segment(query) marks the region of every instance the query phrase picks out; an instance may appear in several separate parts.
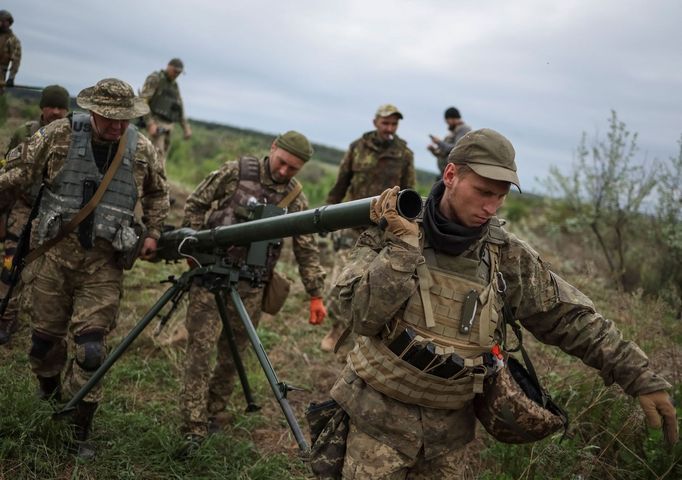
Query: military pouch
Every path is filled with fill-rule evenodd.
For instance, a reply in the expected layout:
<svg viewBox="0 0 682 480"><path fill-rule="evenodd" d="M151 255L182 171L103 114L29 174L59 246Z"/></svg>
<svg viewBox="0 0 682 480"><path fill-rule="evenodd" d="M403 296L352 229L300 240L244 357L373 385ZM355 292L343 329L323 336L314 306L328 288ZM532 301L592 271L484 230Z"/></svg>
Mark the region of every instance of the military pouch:
<svg viewBox="0 0 682 480"><path fill-rule="evenodd" d="M273 315L277 314L283 306L288 296L290 289L290 283L288 279L274 270L272 276L266 286L263 296L261 310L267 313Z"/></svg>
<svg viewBox="0 0 682 480"><path fill-rule="evenodd" d="M135 223L132 227L128 226L123 226L115 233L112 245L117 252L116 262L119 267L129 271L133 266L141 251L146 237L146 230L145 226L139 223Z"/></svg>
<svg viewBox="0 0 682 480"><path fill-rule="evenodd" d="M305 416L309 426L312 445L308 460L311 469L317 478L332 480L340 479L346 450L346 440L349 429L349 416L335 400L330 400L320 403L311 403L306 410Z"/></svg>

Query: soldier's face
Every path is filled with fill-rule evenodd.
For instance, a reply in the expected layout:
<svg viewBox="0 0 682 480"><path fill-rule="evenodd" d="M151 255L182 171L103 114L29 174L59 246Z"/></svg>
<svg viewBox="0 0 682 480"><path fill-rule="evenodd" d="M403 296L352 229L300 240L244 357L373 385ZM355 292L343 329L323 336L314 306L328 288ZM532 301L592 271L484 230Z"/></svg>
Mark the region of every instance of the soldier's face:
<svg viewBox="0 0 682 480"><path fill-rule="evenodd" d="M461 123L461 119L451 118L446 118L445 120L448 126L448 129L452 131L453 130Z"/></svg>
<svg viewBox="0 0 682 480"><path fill-rule="evenodd" d="M44 122L48 124L55 120L60 119L65 117L69 110L63 108L55 107L43 107L41 110L41 115Z"/></svg>
<svg viewBox="0 0 682 480"><path fill-rule="evenodd" d="M400 119L398 115L391 115L387 117L376 117L374 120L374 124L376 128L378 134L381 139L385 141L392 141L398 128L399 121Z"/></svg>
<svg viewBox="0 0 682 480"><path fill-rule="evenodd" d="M453 220L466 227L473 228L479 227L488 221L498 210L503 205L511 185L507 182L489 179L481 176L472 171L464 173L458 171L459 166L449 163L446 168L443 175L443 179L445 186L445 191L439 205L439 210L446 218Z"/></svg>
<svg viewBox="0 0 682 480"><path fill-rule="evenodd" d="M167 76L171 79L169 80L174 80L182 73L182 69L180 69L172 65L168 65L166 69Z"/></svg>
<svg viewBox="0 0 682 480"><path fill-rule="evenodd" d="M91 123L93 128L93 132L96 138L105 141L118 141L128 127L129 123L129 120L115 120L104 117L94 112L91 112Z"/></svg>
<svg viewBox="0 0 682 480"><path fill-rule="evenodd" d="M286 183L298 173L304 165L304 161L289 152L278 147L273 143L271 148L268 162L271 176L274 181L278 183Z"/></svg>

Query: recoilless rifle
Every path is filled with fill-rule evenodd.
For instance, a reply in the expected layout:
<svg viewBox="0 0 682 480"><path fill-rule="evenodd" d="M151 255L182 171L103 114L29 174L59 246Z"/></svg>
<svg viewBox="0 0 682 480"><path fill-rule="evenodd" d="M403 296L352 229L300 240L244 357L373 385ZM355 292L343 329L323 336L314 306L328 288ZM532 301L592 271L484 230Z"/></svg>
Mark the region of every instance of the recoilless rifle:
<svg viewBox="0 0 682 480"><path fill-rule="evenodd" d="M103 377L131 344L168 303L173 304L161 320L161 326L170 316L195 279L199 279L214 295L223 328L221 335L226 335L247 403L247 413L259 409L253 398L244 368L235 343L233 331L226 313L226 297L232 301L266 377L301 451L307 453L308 445L287 399L288 391L301 390L279 381L256 332L237 290L239 280L248 280L253 286L260 287L268 280L269 269L267 263L270 249L278 247L283 237L332 231L371 225L370 212L372 197L289 214L285 210L274 205L252 204L249 209L252 220L232 225L197 231L186 227L162 233L155 256L159 260L172 261L191 259L196 267L184 272L178 279L171 275L167 280L171 285L93 374L89 380L55 416L60 416L69 413ZM400 215L410 220L418 217L422 209L422 199L416 191L407 189L399 192L396 209ZM246 260L235 261L228 253L235 246L248 248Z"/></svg>

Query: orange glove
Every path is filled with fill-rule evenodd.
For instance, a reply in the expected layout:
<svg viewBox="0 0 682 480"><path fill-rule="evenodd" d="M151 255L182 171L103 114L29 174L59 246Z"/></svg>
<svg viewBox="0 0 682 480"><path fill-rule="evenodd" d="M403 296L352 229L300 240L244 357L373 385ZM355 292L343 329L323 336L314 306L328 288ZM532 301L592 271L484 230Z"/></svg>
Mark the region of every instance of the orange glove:
<svg viewBox="0 0 682 480"><path fill-rule="evenodd" d="M664 439L668 445L672 446L678 441L679 435L675 408L672 403L670 396L664 389L650 393L641 395L638 397L641 407L644 411L648 427L653 428L663 428Z"/></svg>
<svg viewBox="0 0 682 480"><path fill-rule="evenodd" d="M318 325L322 323L327 314L327 311L324 305L321 297L311 297L310 304L310 314L309 323L313 325Z"/></svg>

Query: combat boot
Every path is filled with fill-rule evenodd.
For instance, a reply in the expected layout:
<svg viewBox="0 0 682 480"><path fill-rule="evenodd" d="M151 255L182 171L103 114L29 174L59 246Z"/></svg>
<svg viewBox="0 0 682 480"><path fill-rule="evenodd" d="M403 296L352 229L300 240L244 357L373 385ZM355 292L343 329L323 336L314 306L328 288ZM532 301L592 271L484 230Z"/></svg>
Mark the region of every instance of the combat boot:
<svg viewBox="0 0 682 480"><path fill-rule="evenodd" d="M332 352L334 349L344 330L343 324L339 323L334 323L331 330L327 334L322 340L320 344L321 350L327 352Z"/></svg>
<svg viewBox="0 0 682 480"><path fill-rule="evenodd" d="M224 432L227 427L232 424L233 420L234 420L233 416L230 412L224 411L213 415L209 416L207 429L209 435Z"/></svg>
<svg viewBox="0 0 682 480"><path fill-rule="evenodd" d="M61 402L61 386L60 375L49 377L45 377L38 375L37 377L39 384L38 396L41 400L48 401Z"/></svg>
<svg viewBox="0 0 682 480"><path fill-rule="evenodd" d="M74 415L74 443L73 450L77 457L82 460L90 460L94 459L96 453L93 445L88 440L95 412L98 406L97 402L89 402L81 401L77 403Z"/></svg>

